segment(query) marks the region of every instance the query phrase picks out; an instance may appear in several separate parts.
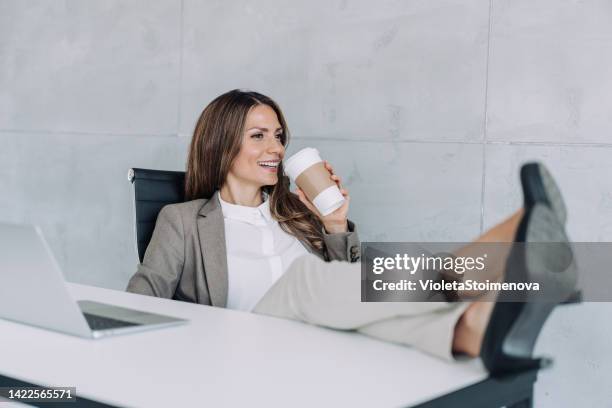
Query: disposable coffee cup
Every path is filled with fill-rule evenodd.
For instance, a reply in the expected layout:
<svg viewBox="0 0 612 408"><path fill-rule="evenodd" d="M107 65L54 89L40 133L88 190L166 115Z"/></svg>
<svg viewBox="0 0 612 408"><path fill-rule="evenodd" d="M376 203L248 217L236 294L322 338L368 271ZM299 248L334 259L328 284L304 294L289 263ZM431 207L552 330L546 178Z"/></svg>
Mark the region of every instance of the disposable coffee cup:
<svg viewBox="0 0 612 408"><path fill-rule="evenodd" d="M285 161L284 169L287 174L304 193L308 199L312 202L320 213L324 216L328 215L343 205L345 200L336 183L330 178L330 173L325 167L325 165L317 149L313 148L304 148L296 153Z"/></svg>

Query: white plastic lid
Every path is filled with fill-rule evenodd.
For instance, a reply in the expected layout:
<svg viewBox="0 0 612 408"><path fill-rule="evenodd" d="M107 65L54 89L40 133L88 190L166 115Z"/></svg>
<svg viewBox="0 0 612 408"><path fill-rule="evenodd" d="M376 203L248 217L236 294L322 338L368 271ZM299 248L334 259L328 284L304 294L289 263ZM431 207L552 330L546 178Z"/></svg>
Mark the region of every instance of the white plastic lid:
<svg viewBox="0 0 612 408"><path fill-rule="evenodd" d="M307 148L302 149L285 161L284 167L285 171L290 178L295 181L296 178L305 170L314 164L322 161L318 150L314 148L307 147Z"/></svg>

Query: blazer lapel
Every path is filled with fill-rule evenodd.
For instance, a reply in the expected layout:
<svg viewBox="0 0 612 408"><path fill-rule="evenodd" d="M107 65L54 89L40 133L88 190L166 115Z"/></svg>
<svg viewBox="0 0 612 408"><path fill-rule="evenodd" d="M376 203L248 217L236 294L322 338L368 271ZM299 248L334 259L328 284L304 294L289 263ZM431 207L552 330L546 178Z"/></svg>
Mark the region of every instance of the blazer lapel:
<svg viewBox="0 0 612 408"><path fill-rule="evenodd" d="M227 253L225 242L224 223L223 214L219 203L218 196L218 190L206 203L200 211L197 223L200 245L203 258L206 277L210 299L213 306L221 307L225 307L227 303L228 289Z"/></svg>

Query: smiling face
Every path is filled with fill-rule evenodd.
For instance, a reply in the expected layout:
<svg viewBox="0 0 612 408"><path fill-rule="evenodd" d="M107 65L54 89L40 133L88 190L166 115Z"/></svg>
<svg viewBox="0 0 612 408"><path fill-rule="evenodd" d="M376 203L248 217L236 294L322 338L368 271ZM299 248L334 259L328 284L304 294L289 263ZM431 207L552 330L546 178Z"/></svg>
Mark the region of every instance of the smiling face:
<svg viewBox="0 0 612 408"><path fill-rule="evenodd" d="M283 144L283 129L274 110L268 105L259 104L253 107L248 113L245 123L242 142L239 153L234 160L228 173L227 180L238 184L243 188L258 188L269 185L275 185L278 181L278 166L283 158L285 151Z"/></svg>

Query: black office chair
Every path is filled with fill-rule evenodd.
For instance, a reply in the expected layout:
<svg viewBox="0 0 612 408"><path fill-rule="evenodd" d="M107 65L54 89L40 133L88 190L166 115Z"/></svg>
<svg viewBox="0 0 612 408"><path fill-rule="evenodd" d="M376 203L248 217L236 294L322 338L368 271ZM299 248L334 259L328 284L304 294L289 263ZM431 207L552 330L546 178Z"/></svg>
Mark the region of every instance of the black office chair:
<svg viewBox="0 0 612 408"><path fill-rule="evenodd" d="M146 249L152 236L158 214L165 205L182 202L184 201L184 184L185 172L131 168L128 173L128 180L134 185L135 223L135 230L137 249L139 260L142 263Z"/></svg>

